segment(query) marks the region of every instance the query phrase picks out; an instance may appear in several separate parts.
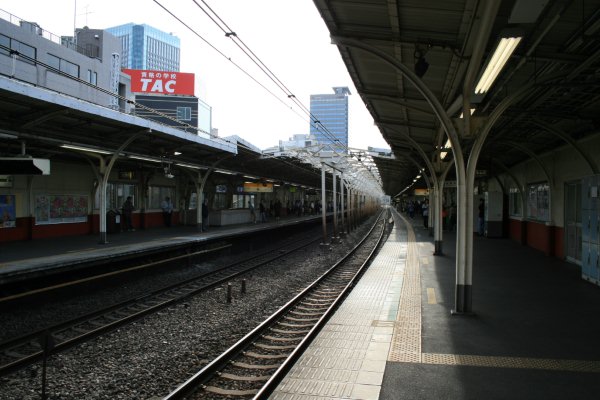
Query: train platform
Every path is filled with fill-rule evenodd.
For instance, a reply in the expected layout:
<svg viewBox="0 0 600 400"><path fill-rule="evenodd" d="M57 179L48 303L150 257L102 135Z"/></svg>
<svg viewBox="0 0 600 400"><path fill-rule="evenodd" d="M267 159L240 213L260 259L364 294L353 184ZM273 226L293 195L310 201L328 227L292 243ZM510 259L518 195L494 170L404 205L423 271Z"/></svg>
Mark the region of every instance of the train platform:
<svg viewBox="0 0 600 400"><path fill-rule="evenodd" d="M419 219L408 221L394 212L395 225L391 235L362 279L270 397L279 400L354 399L370 400L451 399L596 399L600 390L600 288L581 279L580 267L550 257L508 239L474 237L473 315L453 315L455 279L455 233L444 232L444 255L435 256L432 238Z"/></svg>
<svg viewBox="0 0 600 400"><path fill-rule="evenodd" d="M70 268L74 269L83 263L100 262L123 257L166 250L187 245L232 238L313 221L320 221L321 216L307 215L303 216L286 216L277 221L272 219L264 223L250 223L222 226L212 226L202 233L196 226L182 226L162 227L109 234L107 238L108 243L100 243L100 234L94 234L3 243L0 248L0 284L18 281L34 275L39 276L47 275Z"/></svg>

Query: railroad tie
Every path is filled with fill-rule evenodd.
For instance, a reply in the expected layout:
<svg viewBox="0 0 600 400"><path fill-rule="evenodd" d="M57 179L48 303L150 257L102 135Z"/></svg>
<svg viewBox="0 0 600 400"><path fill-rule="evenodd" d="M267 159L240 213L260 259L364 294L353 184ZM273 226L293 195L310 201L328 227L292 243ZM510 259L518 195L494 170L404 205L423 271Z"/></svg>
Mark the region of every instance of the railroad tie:
<svg viewBox="0 0 600 400"><path fill-rule="evenodd" d="M295 337L291 338L285 337L278 337L267 335L262 336L264 339L277 342L297 342L303 338L300 337Z"/></svg>
<svg viewBox="0 0 600 400"><path fill-rule="evenodd" d="M246 390L224 389L217 387L211 386L207 386L203 388L205 391L225 396L247 396L254 395L258 393L258 389Z"/></svg>
<svg viewBox="0 0 600 400"><path fill-rule="evenodd" d="M283 322L279 322L277 323L281 326L293 328L311 328L315 325L313 324L292 324Z"/></svg>
<svg viewBox="0 0 600 400"><path fill-rule="evenodd" d="M309 312L311 313L305 312L301 312L293 310L292 310L288 313L301 316L315 316L319 317L324 314L323 313L317 312Z"/></svg>
<svg viewBox="0 0 600 400"><path fill-rule="evenodd" d="M284 346L278 345L270 345L259 343L254 343L254 346L266 350L292 350L296 348L298 346L292 345L282 345Z"/></svg>
<svg viewBox="0 0 600 400"><path fill-rule="evenodd" d="M284 319L291 321L300 322L315 322L319 320L319 318L297 318L289 316L285 315L287 316L284 316Z"/></svg>
<svg viewBox="0 0 600 400"><path fill-rule="evenodd" d="M305 335L309 333L311 331L309 330L292 330L294 329L286 330L274 328L270 328L271 331L277 333L283 334L298 335ZM291 327L293 328L296 327L292 325Z"/></svg>
<svg viewBox="0 0 600 400"><path fill-rule="evenodd" d="M266 381L271 377L269 376L243 376L227 373L222 373L218 375L224 379L226 379L238 381L247 381L251 382Z"/></svg>
<svg viewBox="0 0 600 400"><path fill-rule="evenodd" d="M251 364L239 362L232 362L232 365L235 367L249 369L264 370L275 369L279 368L282 364Z"/></svg>
<svg viewBox="0 0 600 400"><path fill-rule="evenodd" d="M276 355L264 354L259 354L254 352L248 351L249 352L244 352L244 355L248 357L260 359L283 359L287 358L290 354L280 354Z"/></svg>

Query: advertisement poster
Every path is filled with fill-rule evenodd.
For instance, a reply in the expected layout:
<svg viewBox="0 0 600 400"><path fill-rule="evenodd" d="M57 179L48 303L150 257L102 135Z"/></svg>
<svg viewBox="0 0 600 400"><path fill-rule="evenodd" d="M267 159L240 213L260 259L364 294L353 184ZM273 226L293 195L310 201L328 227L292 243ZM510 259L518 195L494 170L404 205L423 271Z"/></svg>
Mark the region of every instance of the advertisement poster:
<svg viewBox="0 0 600 400"><path fill-rule="evenodd" d="M0 195L0 213L1 221L0 228L5 228L16 227L16 216L15 199L15 195Z"/></svg>
<svg viewBox="0 0 600 400"><path fill-rule="evenodd" d="M87 222L88 206L89 203L88 196L82 195L37 195L35 201L35 217L36 225Z"/></svg>
<svg viewBox="0 0 600 400"><path fill-rule="evenodd" d="M194 95L195 74L191 73L154 71L148 70L143 70L123 69L123 72L131 76L131 91L135 93L141 93L170 95Z"/></svg>

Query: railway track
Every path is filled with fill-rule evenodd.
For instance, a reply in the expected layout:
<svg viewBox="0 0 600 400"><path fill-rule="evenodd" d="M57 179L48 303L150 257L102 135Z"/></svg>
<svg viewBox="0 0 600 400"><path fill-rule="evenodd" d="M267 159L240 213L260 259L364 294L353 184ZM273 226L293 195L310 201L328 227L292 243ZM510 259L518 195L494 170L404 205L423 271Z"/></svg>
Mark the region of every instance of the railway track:
<svg viewBox="0 0 600 400"><path fill-rule="evenodd" d="M308 246L320 239L311 238L299 241L293 244L287 243L276 249L272 249L250 258L223 266L215 270L195 277L110 306L62 323L13 339L0 343L0 377L14 372L40 361L45 357L64 351L74 346L90 340L95 337L115 329L207 290Z"/></svg>
<svg viewBox="0 0 600 400"><path fill-rule="evenodd" d="M244 337L167 396L164 400L220 398L249 398L262 399L268 397L309 344L359 278L381 243L385 232L385 217L380 219L358 244L316 281Z"/></svg>

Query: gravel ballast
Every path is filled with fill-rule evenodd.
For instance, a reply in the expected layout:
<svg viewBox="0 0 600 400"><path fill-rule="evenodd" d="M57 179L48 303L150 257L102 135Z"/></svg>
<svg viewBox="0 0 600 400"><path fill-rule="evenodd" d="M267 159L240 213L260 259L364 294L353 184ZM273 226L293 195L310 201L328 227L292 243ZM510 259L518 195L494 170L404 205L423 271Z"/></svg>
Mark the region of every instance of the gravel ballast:
<svg viewBox="0 0 600 400"><path fill-rule="evenodd" d="M233 282L233 303L226 302L226 285L218 287L124 327L60 354L53 356L48 360L46 393L49 399L157 399L163 397L241 338L327 270L339 256L346 253L375 221L372 219L329 250L321 249L318 243L259 269L245 277L248 292L241 294L241 277ZM41 391L41 363L0 379L0 399L39 399ZM107 294L100 293L85 297L87 301L102 302ZM147 285L141 280L138 285ZM129 292L133 289L118 289ZM118 293L109 294L118 297Z"/></svg>

